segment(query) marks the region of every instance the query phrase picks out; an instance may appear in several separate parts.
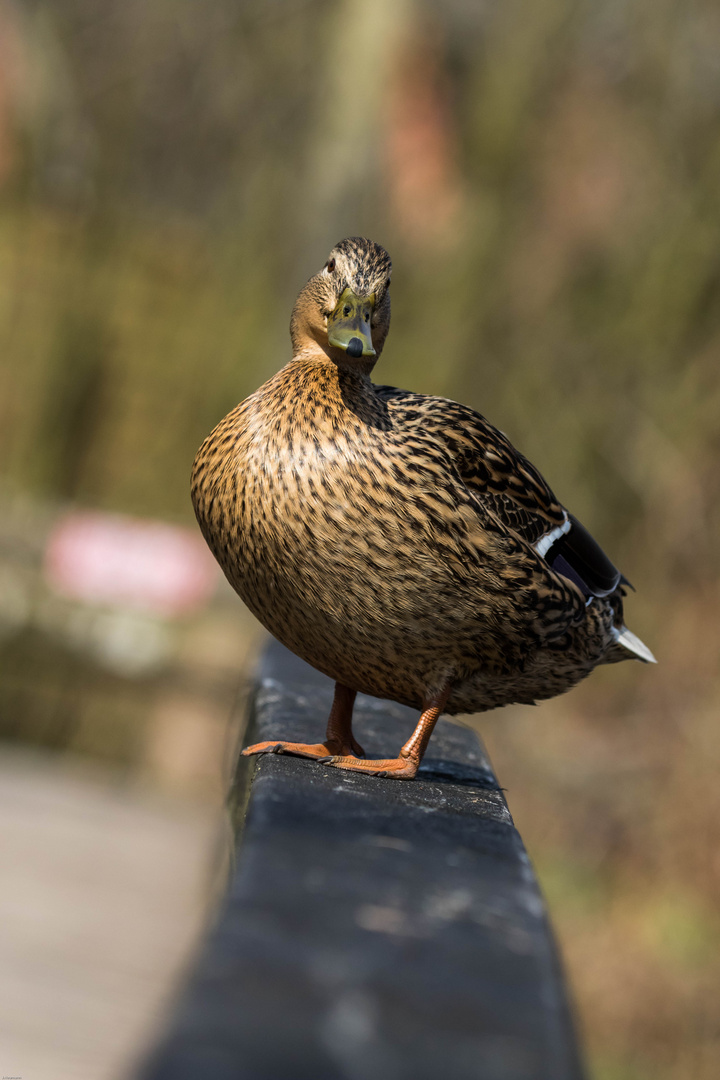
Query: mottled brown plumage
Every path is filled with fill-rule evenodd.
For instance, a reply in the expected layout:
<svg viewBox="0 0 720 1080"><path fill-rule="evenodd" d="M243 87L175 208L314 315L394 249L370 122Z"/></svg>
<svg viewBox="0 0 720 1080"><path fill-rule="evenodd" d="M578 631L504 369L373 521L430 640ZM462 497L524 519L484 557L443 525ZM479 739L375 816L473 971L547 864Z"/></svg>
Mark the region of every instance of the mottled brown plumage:
<svg viewBox="0 0 720 1080"><path fill-rule="evenodd" d="M249 749L298 752L346 767L405 776L414 774L438 713L473 713L514 702L531 702L565 692L599 664L651 653L622 626L622 579L587 533L561 506L540 474L500 433L472 409L452 401L372 384L369 376L390 328L390 258L380 246L356 237L337 244L324 268L302 290L292 315L293 360L223 419L200 448L193 468L192 499L203 534L231 584L260 621L289 648L339 684L326 743L309 746L274 744ZM350 731L354 690L423 709L419 730L396 761L371 762L360 759Z"/></svg>

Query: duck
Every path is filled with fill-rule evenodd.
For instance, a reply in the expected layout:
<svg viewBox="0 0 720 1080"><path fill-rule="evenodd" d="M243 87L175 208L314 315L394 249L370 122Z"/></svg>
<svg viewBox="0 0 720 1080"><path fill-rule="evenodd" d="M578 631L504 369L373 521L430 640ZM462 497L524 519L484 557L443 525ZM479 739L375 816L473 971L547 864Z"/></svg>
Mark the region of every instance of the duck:
<svg viewBox="0 0 720 1080"><path fill-rule="evenodd" d="M363 237L349 237L336 244L324 265L301 289L290 318L291 360L223 419L200 446L192 470L192 500L201 531L232 587L266 629L293 652L334 681L335 689L324 741L309 743L278 740L250 745L243 754L295 754L330 767L398 779L415 778L439 715L477 714L513 703L533 703L566 692L600 665L631 659L654 663L652 652L624 625L623 604L629 584L578 519L560 503L539 471L481 413L452 400L374 383L370 376L384 349L390 326L391 259L382 245ZM368 758L351 730L357 692L397 702L419 711L417 726L394 759Z"/></svg>

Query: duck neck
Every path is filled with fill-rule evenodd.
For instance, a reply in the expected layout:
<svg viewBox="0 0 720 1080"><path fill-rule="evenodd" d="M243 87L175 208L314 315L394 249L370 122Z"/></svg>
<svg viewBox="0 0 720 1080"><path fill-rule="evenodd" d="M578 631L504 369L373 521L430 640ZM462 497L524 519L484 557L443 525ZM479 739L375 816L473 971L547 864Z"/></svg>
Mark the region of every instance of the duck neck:
<svg viewBox="0 0 720 1080"><path fill-rule="evenodd" d="M318 393L335 399L338 395L366 393L373 388L369 372L354 364L339 364L322 352L308 350L295 355L286 370L292 373L293 382L299 383L298 392L314 396Z"/></svg>
<svg viewBox="0 0 720 1080"><path fill-rule="evenodd" d="M293 360L309 364L328 365L337 369L340 374L346 373L350 376L358 376L369 380L370 375L377 361L377 357L352 359L340 349L328 346L327 348L313 341L305 343L304 347L294 352Z"/></svg>
<svg viewBox="0 0 720 1080"><path fill-rule="evenodd" d="M284 399L292 398L297 401L300 412L304 403L315 411L315 423L320 414L334 418L333 423L360 423L367 426L384 428L388 426L387 407L378 396L368 374L361 370L355 365L339 365L325 356L305 352L296 354L284 370L278 374L278 389Z"/></svg>

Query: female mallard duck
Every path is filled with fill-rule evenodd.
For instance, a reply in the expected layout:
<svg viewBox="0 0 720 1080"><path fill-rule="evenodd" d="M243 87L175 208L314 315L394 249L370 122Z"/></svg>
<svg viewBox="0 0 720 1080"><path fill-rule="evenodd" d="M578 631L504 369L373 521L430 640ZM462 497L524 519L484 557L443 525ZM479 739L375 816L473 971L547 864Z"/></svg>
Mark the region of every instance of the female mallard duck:
<svg viewBox="0 0 720 1080"><path fill-rule="evenodd" d="M348 238L334 247L325 266L301 290L291 318L293 360L217 425L198 452L193 468L192 497L202 532L229 581L257 618L286 646L337 683L324 744L259 743L243 753L295 753L334 766L378 775L413 778L439 715L477 712L512 703L529 703L565 692L599 665L632 657L653 662L652 653L623 625L623 585L627 583L581 524L561 506L538 471L484 418L463 404L371 383L370 374L384 346L390 323L390 258L382 247L364 238ZM352 733L352 709L358 691L421 709L418 726L395 760L366 760Z"/></svg>

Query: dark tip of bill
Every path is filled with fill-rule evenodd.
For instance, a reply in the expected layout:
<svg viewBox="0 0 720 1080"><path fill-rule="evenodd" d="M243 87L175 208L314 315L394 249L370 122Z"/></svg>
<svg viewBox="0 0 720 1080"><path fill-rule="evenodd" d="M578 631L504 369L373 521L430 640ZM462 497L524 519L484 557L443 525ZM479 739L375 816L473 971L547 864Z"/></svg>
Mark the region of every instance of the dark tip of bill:
<svg viewBox="0 0 720 1080"><path fill-rule="evenodd" d="M353 337L348 344L347 349L347 354L353 358L359 358L363 352L363 345L361 340L357 337Z"/></svg>

